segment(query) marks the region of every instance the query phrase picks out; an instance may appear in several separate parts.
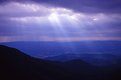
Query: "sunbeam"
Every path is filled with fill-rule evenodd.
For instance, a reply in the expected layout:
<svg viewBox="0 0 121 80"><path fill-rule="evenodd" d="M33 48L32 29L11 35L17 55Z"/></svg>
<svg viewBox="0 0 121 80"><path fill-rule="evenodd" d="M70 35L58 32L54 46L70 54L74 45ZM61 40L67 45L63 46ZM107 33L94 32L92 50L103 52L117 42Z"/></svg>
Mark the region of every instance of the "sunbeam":
<svg viewBox="0 0 121 80"><path fill-rule="evenodd" d="M77 11L73 9L64 7L54 6L48 5L43 3L43 4L34 3L30 2L28 3L10 2L11 3L7 3L3 6L0 6L0 14L1 18L0 21L3 22L7 22L7 24L5 24L1 23L2 29L1 33L5 35L6 36L10 33L12 34L9 34L13 36L16 35L16 34L22 36L28 35L32 35L37 37L36 35L40 36L44 36L54 38L56 39L57 38L65 40L66 37L66 40L73 41L74 39L72 38L77 38L81 40L87 39L87 37L90 39L94 39L98 37L99 38L102 40L108 38L106 39L111 39L114 37L114 39L120 39L120 35L118 35L120 33L119 29L120 31L119 25L120 27L120 23L121 17L120 19L120 14L107 14L102 12L96 13L90 13L81 11ZM12 29L16 30L14 32L10 32L11 28ZM8 28L8 30L5 29ZM49 34L47 33L48 31L49 33ZM118 36L114 36L115 35L117 35ZM39 38L38 40L40 40ZM11 26L8 26L9 25ZM32 30L34 31L31 31Z"/></svg>

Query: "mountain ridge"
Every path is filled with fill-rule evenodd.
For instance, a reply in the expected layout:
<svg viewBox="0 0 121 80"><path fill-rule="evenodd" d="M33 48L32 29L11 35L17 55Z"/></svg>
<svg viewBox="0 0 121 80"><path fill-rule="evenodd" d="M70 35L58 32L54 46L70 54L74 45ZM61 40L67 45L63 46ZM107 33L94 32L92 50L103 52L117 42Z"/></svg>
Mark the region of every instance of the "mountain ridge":
<svg viewBox="0 0 121 80"><path fill-rule="evenodd" d="M1 45L5 45L7 46L16 48L20 50L25 53L34 57L41 58L48 56L48 57L51 56L64 54L73 53L80 53L78 54L85 53L107 53L120 55L121 53L121 41L81 41L79 42L10 42L0 43Z"/></svg>
<svg viewBox="0 0 121 80"><path fill-rule="evenodd" d="M86 62L82 60L74 60L66 62L65 63L52 61L40 59L35 58L28 55L14 48L12 48L4 46L0 46L0 65L0 74L2 74L0 78L2 79L0 80L5 80L9 78L9 79L16 80L26 80L24 79L31 80L76 80L74 79L83 80L116 80L120 80L121 78L120 73L121 75L121 61L116 65L109 66L103 67L99 67L89 64Z"/></svg>

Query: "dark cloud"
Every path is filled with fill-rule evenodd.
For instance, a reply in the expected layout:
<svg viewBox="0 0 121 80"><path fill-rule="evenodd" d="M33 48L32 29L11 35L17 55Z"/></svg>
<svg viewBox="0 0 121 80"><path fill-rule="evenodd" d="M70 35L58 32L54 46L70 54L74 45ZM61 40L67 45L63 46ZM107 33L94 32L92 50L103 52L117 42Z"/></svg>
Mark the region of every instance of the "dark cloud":
<svg viewBox="0 0 121 80"><path fill-rule="evenodd" d="M100 12L115 13L121 13L121 8L120 10L121 6L121 0L31 0L36 2L45 3L52 4L52 5L64 7L73 9L74 10L84 12Z"/></svg>
<svg viewBox="0 0 121 80"><path fill-rule="evenodd" d="M23 2L31 1L39 3L43 3L48 4L54 6L56 6L68 8L72 9L76 11L86 12L91 13L96 13L94 12L99 13L105 13L103 12L110 13L121 13L121 0L0 0L1 3L6 2L14 1Z"/></svg>
<svg viewBox="0 0 121 80"><path fill-rule="evenodd" d="M31 1L29 0L0 0L0 3L5 3L14 1L12 2L22 2Z"/></svg>

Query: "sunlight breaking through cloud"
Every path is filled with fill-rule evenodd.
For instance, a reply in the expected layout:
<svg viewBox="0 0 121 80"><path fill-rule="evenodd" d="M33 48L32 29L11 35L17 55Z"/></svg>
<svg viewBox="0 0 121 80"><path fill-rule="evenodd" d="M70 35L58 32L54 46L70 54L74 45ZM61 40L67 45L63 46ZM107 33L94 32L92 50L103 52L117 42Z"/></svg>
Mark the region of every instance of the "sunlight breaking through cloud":
<svg viewBox="0 0 121 80"><path fill-rule="evenodd" d="M1 28L7 32L2 32L0 34L6 34L10 33L4 29L9 28L10 25L12 27L10 28L16 31L13 33L12 31L12 34L20 33L19 34L20 36L28 34L32 34L36 35L36 34L40 35L53 36L56 36L52 38L61 37L67 37L68 39L72 39L71 37L75 36L78 37L81 39L83 39L79 37L83 37L82 36L88 37L86 36L91 37L92 35L97 37L97 36L101 37L99 36L106 37L104 36L111 37L117 37L120 32L115 32L118 30L115 27L121 26L117 24L120 23L121 17L121 15L120 14L116 14L96 13L88 13L76 11L72 9L61 7L56 7L45 4L31 3L26 3L12 2L9 3L6 3L3 7L1 4L0 9L0 17L1 17L0 21L3 22L7 22L7 24L0 23L1 26L2 24L3 28ZM45 34L50 31L52 32L49 34ZM5 25L6 28L4 28ZM111 27L110 29L108 28Z"/></svg>
<svg viewBox="0 0 121 80"><path fill-rule="evenodd" d="M40 20L42 19L40 18L44 17L46 20L49 16L50 18L53 14L54 17L54 15L59 17L60 19L63 18L68 18L75 21L82 20L87 20L87 21L89 20L93 22L93 21L97 21L99 20L103 21L109 18L111 16L105 17L108 16L102 13L103 14L89 14L78 12L76 12L72 10L64 8L52 7L46 5L45 7L45 5L26 3L28 4L22 3L18 3L12 2L8 4L7 3L4 7L2 6L0 7L1 11L0 9L0 14L2 14L2 17L8 15L9 15L9 16L12 20L16 19L14 20L20 21L18 20L25 22L23 21L28 21L28 22L32 20L30 19L34 19L35 21ZM5 8L6 10L6 11L4 10ZM23 14L20 14L21 13Z"/></svg>

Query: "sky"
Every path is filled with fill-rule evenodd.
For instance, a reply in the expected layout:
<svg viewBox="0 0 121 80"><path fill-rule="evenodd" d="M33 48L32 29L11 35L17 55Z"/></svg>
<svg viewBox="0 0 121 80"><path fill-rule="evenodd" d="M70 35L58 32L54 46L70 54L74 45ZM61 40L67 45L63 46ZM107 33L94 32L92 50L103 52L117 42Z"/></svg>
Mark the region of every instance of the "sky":
<svg viewBox="0 0 121 80"><path fill-rule="evenodd" d="M5 42L24 41L73 41L92 40L116 40L121 41L121 0L0 0L0 42Z"/></svg>

